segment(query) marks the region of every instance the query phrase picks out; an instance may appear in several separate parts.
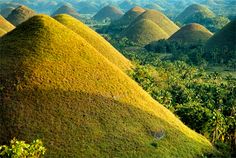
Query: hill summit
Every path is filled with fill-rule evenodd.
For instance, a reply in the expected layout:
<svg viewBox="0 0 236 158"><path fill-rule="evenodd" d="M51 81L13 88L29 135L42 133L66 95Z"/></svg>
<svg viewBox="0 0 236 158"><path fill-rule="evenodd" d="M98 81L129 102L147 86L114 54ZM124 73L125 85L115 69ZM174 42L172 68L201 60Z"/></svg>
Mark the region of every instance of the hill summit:
<svg viewBox="0 0 236 158"><path fill-rule="evenodd" d="M25 6L20 6L18 7L11 12L7 18L8 21L12 23L12 24L16 26L22 23L32 17L36 14L33 10Z"/></svg>
<svg viewBox="0 0 236 158"><path fill-rule="evenodd" d="M2 16L0 14L0 28L6 32L8 32L14 29L16 27L14 26L9 22Z"/></svg>
<svg viewBox="0 0 236 158"><path fill-rule="evenodd" d="M142 19L131 25L122 33L123 38L124 37L126 37L131 41L142 46L143 46L150 43L150 42L157 41L161 39L165 39L169 37L167 33L155 23L153 21L146 19Z"/></svg>
<svg viewBox="0 0 236 158"><path fill-rule="evenodd" d="M207 29L203 26L199 24L195 23L190 24L186 25L179 30L170 37L169 40L175 41L179 41L185 43L191 43L206 42L213 34Z"/></svg>
<svg viewBox="0 0 236 158"><path fill-rule="evenodd" d="M109 5L105 7L100 10L93 18L94 20L101 21L108 19L110 19L112 21L117 20L122 17L124 13L122 11L115 7L110 5Z"/></svg>
<svg viewBox="0 0 236 158"><path fill-rule="evenodd" d="M74 10L75 9L67 5L64 5L62 6L55 11L52 15L53 16L57 15L58 14L67 14L72 16L78 19L80 17L79 13L78 13Z"/></svg>
<svg viewBox="0 0 236 158"><path fill-rule="evenodd" d="M67 27L75 32L83 38L88 42L99 52L104 56L111 62L115 64L117 66L124 71L125 71L131 68L131 64L129 60L128 60L122 55L108 42L101 36L97 33L84 24L78 20L68 15L62 14L54 17L55 19Z"/></svg>
<svg viewBox="0 0 236 158"><path fill-rule="evenodd" d="M155 23L170 36L176 32L179 28L178 26L162 13L162 12L154 10L148 10L146 11L139 16L138 16L134 22L134 23L138 21L143 19L147 19L153 21Z"/></svg>
<svg viewBox="0 0 236 158"><path fill-rule="evenodd" d="M0 98L1 102L0 111L0 144L4 144L14 137L21 140L30 141L37 138L41 138L47 147L46 157L156 157L157 155L161 157L197 157L206 153L210 153L214 152L212 145L202 136L193 131L186 126L168 110L154 100L135 82L102 55L82 37L50 17L45 15L37 15L27 21L0 39L0 73L1 93Z"/></svg>
<svg viewBox="0 0 236 158"><path fill-rule="evenodd" d="M217 49L221 50L226 49L236 51L236 44L235 46L236 40L236 20L233 20L219 31L216 33L207 41L206 46L206 50L212 50Z"/></svg>

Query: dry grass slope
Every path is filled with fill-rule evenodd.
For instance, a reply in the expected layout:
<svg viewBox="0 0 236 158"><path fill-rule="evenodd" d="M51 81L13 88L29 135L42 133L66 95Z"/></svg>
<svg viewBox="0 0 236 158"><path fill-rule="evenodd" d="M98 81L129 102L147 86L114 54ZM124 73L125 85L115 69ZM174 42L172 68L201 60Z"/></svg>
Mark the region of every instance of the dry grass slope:
<svg viewBox="0 0 236 158"><path fill-rule="evenodd" d="M131 41L142 46L144 46L150 43L150 42L157 41L161 39L166 39L169 37L167 33L165 31L152 21L147 19L142 19L140 20L132 25L131 25L122 33L122 37L126 37Z"/></svg>
<svg viewBox="0 0 236 158"><path fill-rule="evenodd" d="M195 23L193 23L184 26L170 37L169 40L176 41L180 41L184 43L196 43L200 42L205 43L213 34L207 29L203 26L199 24Z"/></svg>
<svg viewBox="0 0 236 158"><path fill-rule="evenodd" d="M143 19L147 19L153 21L155 23L170 36L176 32L178 29L179 31L179 27L167 17L162 13L158 11L154 10L148 10L144 12L144 13L137 17L135 21L133 22L136 22Z"/></svg>
<svg viewBox="0 0 236 158"><path fill-rule="evenodd" d="M22 23L32 17L36 14L33 10L25 6L20 6L18 7L12 11L10 15L7 18L8 21L12 23L12 24L16 26Z"/></svg>
<svg viewBox="0 0 236 158"><path fill-rule="evenodd" d="M8 33L6 31L0 28L0 36L1 38L4 34Z"/></svg>
<svg viewBox="0 0 236 158"><path fill-rule="evenodd" d="M207 41L206 46L206 50L219 49L223 50L225 47L230 50L236 51L236 20L232 21L223 28L218 32L216 33Z"/></svg>
<svg viewBox="0 0 236 158"><path fill-rule="evenodd" d="M93 30L78 20L68 15L64 14L60 15L58 15L54 17L55 19L64 25L78 34L82 37L89 43L99 52L104 56L111 62L115 64L117 66L124 71L131 69L132 66L130 61L127 59L121 54L108 42L101 36Z"/></svg>
<svg viewBox="0 0 236 158"><path fill-rule="evenodd" d="M113 25L115 25L117 27L118 24L121 27L126 27L136 19L134 18L136 18L145 11L144 9L138 6L135 7L131 9L122 16L119 20L115 21Z"/></svg>
<svg viewBox="0 0 236 158"><path fill-rule="evenodd" d="M21 25L0 39L0 79L1 83L0 130L0 144L5 143L14 137L28 141L32 141L32 139L41 138L45 143L47 149L46 157L160 157L164 158L175 157L187 158L188 157L197 157L206 152L214 152L210 143L202 136L191 130L187 127L168 110L154 100L132 80L113 64L110 62L80 36L55 20L45 15L37 15ZM153 147L154 135L160 131L164 131L165 137L157 142L158 147Z"/></svg>
<svg viewBox="0 0 236 158"><path fill-rule="evenodd" d="M66 5L64 5L62 6L55 11L52 15L53 16L57 15L58 14L67 14L72 16L78 19L80 17L79 13L78 13L74 10L75 9Z"/></svg>
<svg viewBox="0 0 236 158"><path fill-rule="evenodd" d="M14 29L16 27L14 26L9 22L2 16L0 14L0 28L6 32L8 32Z"/></svg>
<svg viewBox="0 0 236 158"><path fill-rule="evenodd" d="M112 21L120 19L123 15L124 13L120 10L117 8L113 6L108 5L108 6L105 7L100 10L93 18L93 19L98 21L102 21L108 18Z"/></svg>

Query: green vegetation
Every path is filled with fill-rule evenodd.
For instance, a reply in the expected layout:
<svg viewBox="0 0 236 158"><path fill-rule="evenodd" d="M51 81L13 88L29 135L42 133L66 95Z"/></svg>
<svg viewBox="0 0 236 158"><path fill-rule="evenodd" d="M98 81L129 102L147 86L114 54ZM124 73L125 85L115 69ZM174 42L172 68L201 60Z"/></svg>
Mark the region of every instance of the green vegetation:
<svg viewBox="0 0 236 158"><path fill-rule="evenodd" d="M23 141L19 141L14 138L14 139L10 141L10 145L8 146L4 145L0 146L0 154L1 158L39 158L43 156L45 154L46 150L41 140L34 140L32 143L28 144Z"/></svg>
<svg viewBox="0 0 236 158"><path fill-rule="evenodd" d="M6 32L8 32L14 29L15 27L3 17L0 15L0 29L1 29Z"/></svg>
<svg viewBox="0 0 236 158"><path fill-rule="evenodd" d="M7 18L8 21L12 23L12 24L16 26L22 23L32 17L36 14L33 10L25 6L20 6L18 7L12 11L10 15Z"/></svg>
<svg viewBox="0 0 236 158"><path fill-rule="evenodd" d="M55 20L46 15L38 15L30 19L0 39L1 94L0 119L0 143L4 144L12 138L15 137L19 139L29 141L33 139L41 138L47 147L46 157L155 157L180 157L184 158L193 157L199 157L205 154L217 153L208 140L204 137L190 129L186 126L168 110L149 96L141 87L102 55L84 39L77 34Z"/></svg>
<svg viewBox="0 0 236 158"><path fill-rule="evenodd" d="M94 20L101 21L110 21L108 20L112 21L120 19L123 15L124 13L120 10L117 8L113 6L112 6L109 5L105 7L100 10L93 18Z"/></svg>
<svg viewBox="0 0 236 158"><path fill-rule="evenodd" d="M150 43L150 42L157 41L161 39L165 39L169 37L167 33L165 31L152 21L147 19L142 19L131 25L121 33L123 38L126 37L129 41L133 42L138 45L143 46Z"/></svg>
<svg viewBox="0 0 236 158"><path fill-rule="evenodd" d="M5 18L9 17L7 16L16 8L11 7L7 7L7 8L0 9L0 15L1 15Z"/></svg>
<svg viewBox="0 0 236 158"><path fill-rule="evenodd" d="M169 38L169 40L174 41L176 41L184 43L198 43L200 42L205 43L212 35L212 33L203 26L199 24L193 23L191 24L189 24L183 27L175 33Z"/></svg>
<svg viewBox="0 0 236 158"><path fill-rule="evenodd" d="M167 17L162 13L158 11L152 10L148 10L146 11L138 17L136 19L134 23L138 21L143 19L147 19L153 21L155 23L162 29L170 36L176 32L179 28L176 24L175 24Z"/></svg>
<svg viewBox="0 0 236 158"><path fill-rule="evenodd" d="M71 16L73 16L73 17L78 19L80 17L79 13L78 13L74 10L75 9L67 5L64 5L62 6L55 11L52 15L53 16L60 14L67 14Z"/></svg>
<svg viewBox="0 0 236 158"><path fill-rule="evenodd" d="M83 38L90 44L100 53L106 57L106 58L117 66L124 71L125 71L131 68L132 66L129 60L128 60L122 55L109 43L101 36L84 24L78 20L68 15L64 15L66 14L62 15L58 15L54 17L55 19L70 29L75 32Z"/></svg>

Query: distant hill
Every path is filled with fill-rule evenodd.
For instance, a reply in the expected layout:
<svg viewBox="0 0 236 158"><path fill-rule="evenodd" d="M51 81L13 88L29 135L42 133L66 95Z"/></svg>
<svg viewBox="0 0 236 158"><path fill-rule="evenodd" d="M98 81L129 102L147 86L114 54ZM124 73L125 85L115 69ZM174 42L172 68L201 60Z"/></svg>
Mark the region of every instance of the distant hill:
<svg viewBox="0 0 236 158"><path fill-rule="evenodd" d="M94 20L101 21L108 19L110 19L112 21L120 19L123 15L124 13L120 10L117 8L113 6L108 5L108 6L105 7L100 10L93 18Z"/></svg>
<svg viewBox="0 0 236 158"><path fill-rule="evenodd" d="M37 14L31 9L25 6L20 6L18 7L11 12L7 18L8 21L12 23L12 24L16 26L22 23L35 15Z"/></svg>
<svg viewBox="0 0 236 158"><path fill-rule="evenodd" d="M127 11L136 6L138 5L129 0L125 0L119 4L119 6L122 10Z"/></svg>
<svg viewBox="0 0 236 158"><path fill-rule="evenodd" d="M222 50L226 49L236 51L236 20L235 20L233 21L232 21L219 31L212 36L207 42L206 45L206 49L207 51L217 49Z"/></svg>
<svg viewBox="0 0 236 158"><path fill-rule="evenodd" d="M6 8L0 9L0 14L5 18L9 17L7 16L16 8L11 7Z"/></svg>
<svg viewBox="0 0 236 158"><path fill-rule="evenodd" d="M177 16L176 21L178 21L183 24L196 23L198 23L204 26L212 32L216 32L226 25L229 21L230 20L226 17L222 16L217 16L209 9L206 6L197 4L193 4L188 7L181 13Z"/></svg>
<svg viewBox="0 0 236 158"><path fill-rule="evenodd" d="M57 15L58 14L67 14L72 16L78 19L80 17L79 13L76 12L75 9L67 5L64 5L62 6L55 11L52 15L53 16Z"/></svg>
<svg viewBox="0 0 236 158"><path fill-rule="evenodd" d="M1 38L4 34L8 33L6 31L1 28L0 29L0 36Z"/></svg>
<svg viewBox="0 0 236 158"><path fill-rule="evenodd" d="M155 23L170 36L176 32L179 28L174 22L172 22L169 18L159 11L153 10L147 10L135 19L134 23L138 21L143 19L147 19L153 21Z"/></svg>
<svg viewBox="0 0 236 158"><path fill-rule="evenodd" d="M113 27L117 27L122 28L126 27L130 24L140 15L144 12L146 11L142 8L138 6L135 7L131 9L127 12L122 17L116 21L115 21L110 25L113 25Z"/></svg>
<svg viewBox="0 0 236 158"><path fill-rule="evenodd" d="M216 152L210 142L204 137L185 126L178 118L163 106L158 103L131 79L117 67L109 61L84 39L74 32L50 17L45 15L37 15L27 21L0 39L0 69L1 93L0 98L1 102L0 111L0 144L4 144L14 137L29 142L36 138L42 139L47 149L45 157L156 157L157 155L161 157L180 157L184 158L195 157Z"/></svg>
<svg viewBox="0 0 236 158"><path fill-rule="evenodd" d="M186 9L176 17L176 20L182 23L194 23L192 22L200 23L202 19L208 18L212 18L216 16L215 15L210 9L209 10L206 6L197 4L193 4L189 6Z"/></svg>
<svg viewBox="0 0 236 158"><path fill-rule="evenodd" d="M0 28L6 32L8 32L14 29L16 27L14 26L9 22L2 16L0 14Z"/></svg>
<svg viewBox="0 0 236 158"><path fill-rule="evenodd" d="M186 25L179 30L170 37L169 40L173 41L177 41L185 43L196 43L201 42L203 43L207 41L213 34L207 29L203 26L199 24L195 23L190 24Z"/></svg>
<svg viewBox="0 0 236 158"><path fill-rule="evenodd" d="M129 60L128 60L122 55L109 43L101 36L97 33L78 20L75 19L69 16L64 14L65 15L58 15L54 17L55 19L69 28L75 32L83 38L89 43L100 53L104 56L111 62L115 64L117 66L124 71L125 71L131 68L132 66Z"/></svg>
<svg viewBox="0 0 236 158"><path fill-rule="evenodd" d="M161 11L162 11L166 10L157 4L153 3L148 3L150 4L146 4L144 7L145 9L149 9Z"/></svg>
<svg viewBox="0 0 236 158"><path fill-rule="evenodd" d="M142 19L132 25L131 25L122 33L122 37L126 37L131 41L142 46L146 46L144 45L151 43L149 42L157 41L161 39L167 39L169 36L166 32L155 23L153 21L146 19Z"/></svg>
<svg viewBox="0 0 236 158"><path fill-rule="evenodd" d="M93 14L98 12L99 10L98 6L97 6L94 4L87 1L82 1L80 2L79 2L77 7L80 14Z"/></svg>

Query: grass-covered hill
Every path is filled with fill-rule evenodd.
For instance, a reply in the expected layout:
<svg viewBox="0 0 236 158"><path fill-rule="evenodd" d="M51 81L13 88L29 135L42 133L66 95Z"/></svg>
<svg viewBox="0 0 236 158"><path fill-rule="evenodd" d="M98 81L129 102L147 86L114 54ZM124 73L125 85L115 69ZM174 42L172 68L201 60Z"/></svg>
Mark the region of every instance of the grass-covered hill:
<svg viewBox="0 0 236 158"><path fill-rule="evenodd" d="M236 51L236 20L232 21L219 31L216 33L207 41L206 46L206 50L212 50L217 49L222 50L227 49L231 50Z"/></svg>
<svg viewBox="0 0 236 158"><path fill-rule="evenodd" d="M15 8L7 18L8 21L12 23L12 24L16 26L27 20L31 17L35 15L36 14L35 11L34 11L31 9L25 6L18 6L20 7Z"/></svg>
<svg viewBox="0 0 236 158"><path fill-rule="evenodd" d="M7 33L6 31L1 28L0 29L0 37Z"/></svg>
<svg viewBox="0 0 236 158"><path fill-rule="evenodd" d="M95 4L97 3L92 3L88 1L82 1L80 2L79 2L77 6L79 13L84 14L93 14L98 12L99 11L99 7Z"/></svg>
<svg viewBox="0 0 236 158"><path fill-rule="evenodd" d="M10 7L6 7L8 8L4 8L0 9L0 14L5 18L9 17L7 16L16 8Z"/></svg>
<svg viewBox="0 0 236 158"><path fill-rule="evenodd" d="M110 19L112 21L120 19L123 15L124 13L120 10L114 6L109 5L107 6L106 6L99 11L93 18L94 20L101 21L108 19Z"/></svg>
<svg viewBox="0 0 236 158"><path fill-rule="evenodd" d="M193 23L184 26L170 37L169 40L173 41L177 41L185 43L200 43L198 42L204 43L213 35L210 31L203 26L199 24L195 23Z"/></svg>
<svg viewBox="0 0 236 158"><path fill-rule="evenodd" d="M6 32L8 32L14 29L16 27L14 26L2 16L0 14L0 28Z"/></svg>
<svg viewBox="0 0 236 158"><path fill-rule="evenodd" d="M80 17L79 13L76 12L75 9L67 5L64 5L62 6L55 11L52 15L53 16L60 14L67 14L72 16L76 18L79 18Z"/></svg>
<svg viewBox="0 0 236 158"><path fill-rule="evenodd" d="M176 31L180 29L179 28L174 22L169 19L169 18L159 11L153 10L147 10L135 19L134 23L142 19L147 19L153 21L155 23L170 36L176 32Z"/></svg>
<svg viewBox="0 0 236 158"><path fill-rule="evenodd" d="M149 3L145 5L144 8L149 9L161 11L166 10L157 4L155 3Z"/></svg>
<svg viewBox="0 0 236 158"><path fill-rule="evenodd" d="M176 20L182 23L186 23L197 22L196 20L200 21L201 20L204 18L211 18L215 17L215 15L210 9L203 5L197 4L193 4L189 6L182 12L176 17Z"/></svg>
<svg viewBox="0 0 236 158"><path fill-rule="evenodd" d="M129 39L129 41L131 41L139 45L143 46L149 44L150 42L157 41L161 39L167 39L169 36L166 32L155 23L153 21L146 19L142 19L131 25L120 34L122 34L121 36Z"/></svg>
<svg viewBox="0 0 236 158"><path fill-rule="evenodd" d="M129 24L130 24L140 15L144 12L146 11L142 8L138 6L135 6L135 7L131 9L127 12L118 20L111 24L114 27L121 27L123 28L129 26Z"/></svg>
<svg viewBox="0 0 236 158"><path fill-rule="evenodd" d="M104 56L111 62L124 71L128 70L132 67L130 61L128 60L122 55L108 42L101 36L90 28L78 20L68 15L62 14L63 15L58 15L54 17L55 19L69 28L78 34L83 38L90 44L100 53Z"/></svg>
<svg viewBox="0 0 236 158"><path fill-rule="evenodd" d="M197 157L207 152L214 152L212 146L208 140L187 127L168 110L154 100L135 82L102 55L82 37L50 17L43 15L37 15L27 21L0 39L0 75L1 85L0 128L0 144L4 144L14 137L21 140L31 141L37 138L41 138L47 148L46 157L163 157L179 157L184 158L193 157Z"/></svg>

